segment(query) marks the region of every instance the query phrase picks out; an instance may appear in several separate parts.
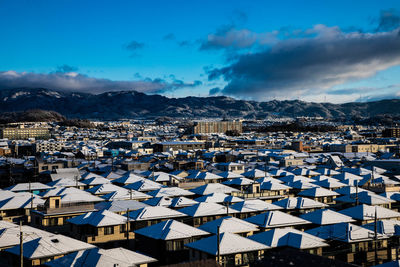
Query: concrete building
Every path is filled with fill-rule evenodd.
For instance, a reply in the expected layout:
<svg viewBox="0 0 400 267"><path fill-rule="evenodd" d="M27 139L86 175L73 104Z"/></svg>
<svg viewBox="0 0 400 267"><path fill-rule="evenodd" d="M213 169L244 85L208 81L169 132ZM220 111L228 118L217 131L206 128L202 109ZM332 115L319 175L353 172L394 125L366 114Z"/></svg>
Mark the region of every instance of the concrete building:
<svg viewBox="0 0 400 267"><path fill-rule="evenodd" d="M215 133L225 133L228 131L234 131L238 133L242 133L242 122L239 120L228 121L222 120L224 121L200 121L194 122L194 125L192 129L192 133L194 134Z"/></svg>
<svg viewBox="0 0 400 267"><path fill-rule="evenodd" d="M12 140L25 139L31 138L42 139L48 139L50 136L49 130L46 128L26 128L22 126L21 126L17 128L5 128L1 129L1 138L4 138Z"/></svg>

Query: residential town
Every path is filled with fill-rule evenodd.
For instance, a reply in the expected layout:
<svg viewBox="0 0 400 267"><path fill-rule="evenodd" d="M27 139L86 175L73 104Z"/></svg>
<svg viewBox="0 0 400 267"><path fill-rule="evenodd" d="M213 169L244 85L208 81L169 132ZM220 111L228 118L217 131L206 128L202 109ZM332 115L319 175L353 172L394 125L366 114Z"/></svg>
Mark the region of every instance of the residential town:
<svg viewBox="0 0 400 267"><path fill-rule="evenodd" d="M1 156L0 227L0 264L6 266L216 266L303 266L310 262L332 266L374 266L399 260L400 243L400 184L399 129L356 125L330 125L336 130L303 132L297 131L260 132L255 130L272 122L264 121L222 120L201 120L189 124L180 120L126 120L122 121L92 121L90 128L60 126L55 122L17 123L6 125L1 129L0 152ZM305 123L317 128L326 123L314 118L308 118Z"/></svg>

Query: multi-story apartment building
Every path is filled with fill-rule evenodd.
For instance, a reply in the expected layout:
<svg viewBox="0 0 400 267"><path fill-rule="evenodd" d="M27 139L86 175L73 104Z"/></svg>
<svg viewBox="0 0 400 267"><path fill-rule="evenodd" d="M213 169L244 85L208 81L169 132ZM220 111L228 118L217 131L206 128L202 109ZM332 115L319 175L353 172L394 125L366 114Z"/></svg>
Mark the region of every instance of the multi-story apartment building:
<svg viewBox="0 0 400 267"><path fill-rule="evenodd" d="M1 129L1 138L4 138L12 140L26 139L30 138L43 139L48 139L50 136L49 130L46 128L26 128L22 126L21 126L17 128L5 128Z"/></svg>
<svg viewBox="0 0 400 267"><path fill-rule="evenodd" d="M235 131L238 133L242 133L242 122L239 120L234 120L230 121L225 120L221 121L195 121L192 130L193 134L217 133L225 133L229 131Z"/></svg>

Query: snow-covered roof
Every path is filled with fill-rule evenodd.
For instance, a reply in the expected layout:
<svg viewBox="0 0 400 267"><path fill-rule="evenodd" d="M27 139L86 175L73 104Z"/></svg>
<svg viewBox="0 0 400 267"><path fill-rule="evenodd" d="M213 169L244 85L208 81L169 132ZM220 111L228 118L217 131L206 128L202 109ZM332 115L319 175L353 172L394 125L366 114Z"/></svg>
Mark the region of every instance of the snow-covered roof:
<svg viewBox="0 0 400 267"><path fill-rule="evenodd" d="M194 237L209 235L209 233L203 230L196 228L175 220L171 219L164 221L154 225L136 230L135 233L154 239L163 240L170 240L183 239L187 238Z"/></svg>

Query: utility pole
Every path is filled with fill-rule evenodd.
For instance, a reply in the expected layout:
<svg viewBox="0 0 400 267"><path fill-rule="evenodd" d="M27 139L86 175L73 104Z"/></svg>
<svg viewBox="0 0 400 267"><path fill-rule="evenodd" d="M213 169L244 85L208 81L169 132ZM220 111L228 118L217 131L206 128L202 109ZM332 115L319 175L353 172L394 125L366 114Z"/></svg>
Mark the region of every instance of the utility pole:
<svg viewBox="0 0 400 267"><path fill-rule="evenodd" d="M217 252L218 264L221 264L220 253L220 227L218 224L217 229Z"/></svg>
<svg viewBox="0 0 400 267"><path fill-rule="evenodd" d="M130 223L129 216L129 207L127 210L126 216L127 215L126 229L126 233L127 247L129 250L129 221Z"/></svg>
<svg viewBox="0 0 400 267"><path fill-rule="evenodd" d="M374 241L375 245L374 243L375 260L375 265L379 264L378 263L378 259L377 244L377 209L375 205L375 209L374 224Z"/></svg>
<svg viewBox="0 0 400 267"><path fill-rule="evenodd" d="M22 225L22 221L20 221L20 267L23 267L23 259L24 261L23 252L23 238Z"/></svg>

